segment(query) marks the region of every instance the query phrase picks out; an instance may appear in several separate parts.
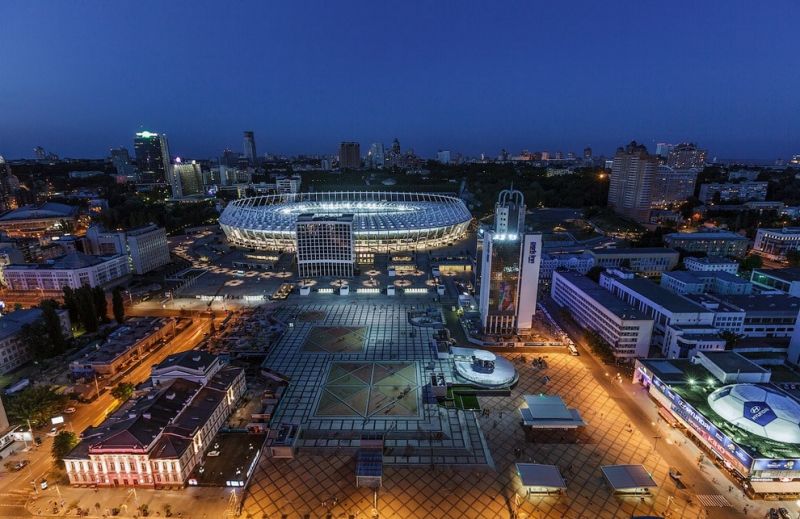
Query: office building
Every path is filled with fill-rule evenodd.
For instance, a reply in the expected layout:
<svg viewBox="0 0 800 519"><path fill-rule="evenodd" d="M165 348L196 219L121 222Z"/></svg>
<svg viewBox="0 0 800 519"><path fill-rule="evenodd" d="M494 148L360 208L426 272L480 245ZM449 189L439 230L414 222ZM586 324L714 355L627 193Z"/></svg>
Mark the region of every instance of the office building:
<svg viewBox="0 0 800 519"><path fill-rule="evenodd" d="M769 182L757 182L745 181L734 183L710 183L702 184L699 191L699 199L704 203L722 203L756 201L766 201Z"/></svg>
<svg viewBox="0 0 800 519"><path fill-rule="evenodd" d="M551 279L552 275L555 271L573 271L585 275L594 265L594 258L583 251L582 253L542 253L540 269L540 280Z"/></svg>
<svg viewBox="0 0 800 519"><path fill-rule="evenodd" d="M170 262L170 254L165 229L152 224L124 231L107 231L98 225L91 226L86 234L90 252L96 255L125 255L129 257L132 272L141 275L161 267Z"/></svg>
<svg viewBox="0 0 800 519"><path fill-rule="evenodd" d="M665 207L671 204L680 204L690 197L694 195L696 181L699 171L695 169L677 170L664 166L659 166L653 178L651 197L651 207Z"/></svg>
<svg viewBox="0 0 800 519"><path fill-rule="evenodd" d="M685 257L683 263L685 268L690 271L708 272L715 271L727 272L734 275L738 273L739 265L738 261L718 256L710 256L708 257Z"/></svg>
<svg viewBox="0 0 800 519"><path fill-rule="evenodd" d="M348 214L325 216L316 216L312 214L304 214L298 216L296 224L298 273L300 278L331 277L350 277L354 276L355 254L353 232L353 214Z"/></svg>
<svg viewBox="0 0 800 519"><path fill-rule="evenodd" d="M800 249L800 227L786 227L782 228L758 228L756 234L753 246L753 251L770 259L777 260L784 260L788 251L795 251Z"/></svg>
<svg viewBox="0 0 800 519"><path fill-rule="evenodd" d="M613 160L608 199L608 206L618 213L640 222L648 222L651 199L652 182L655 175L658 163L656 158L648 153L645 146L637 144L634 140L624 148L618 148Z"/></svg>
<svg viewBox="0 0 800 519"><path fill-rule="evenodd" d="M0 375L7 373L19 367L33 359L33 353L21 332L26 325L30 325L42 319L43 311L37 307L29 309L20 309L0 316ZM71 324L67 310L56 310L61 326L61 331L66 340L72 337Z"/></svg>
<svg viewBox="0 0 800 519"><path fill-rule="evenodd" d="M711 256L727 256L741 258L746 254L750 242L745 236L729 231L714 230L706 231L701 230L697 232L681 232L666 234L663 238L666 246L676 249L680 249L689 252L701 252Z"/></svg>
<svg viewBox="0 0 800 519"><path fill-rule="evenodd" d="M558 305L567 309L575 320L584 328L597 332L611 347L615 357L625 359L643 357L648 355L653 325L653 320L637 309L619 299L588 278L578 273L557 271L552 274L551 296Z"/></svg>
<svg viewBox="0 0 800 519"><path fill-rule="evenodd" d="M122 486L159 488L185 485L191 472L213 445L212 440L234 410L236 404L246 391L244 369L233 367L222 367L205 384L182 378L167 379L148 394L135 400L131 404L109 416L100 426L87 429L82 436L80 442L64 459L67 475L72 485L95 485L99 487L113 487Z"/></svg>
<svg viewBox="0 0 800 519"><path fill-rule="evenodd" d="M356 142L342 142L340 145L339 155L340 169L358 169L361 167L360 148L360 144Z"/></svg>
<svg viewBox="0 0 800 519"><path fill-rule="evenodd" d="M480 298L479 302L482 326L486 334L501 335L517 333L531 328L536 306L542 245L542 234L511 234L489 231L484 234L481 258Z"/></svg>
<svg viewBox="0 0 800 519"><path fill-rule="evenodd" d="M585 251L593 258L595 266L606 268L623 268L647 276L657 276L664 272L674 269L678 263L680 254L676 250L668 248L654 247L650 248L627 248L597 249Z"/></svg>
<svg viewBox="0 0 800 519"><path fill-rule="evenodd" d="M19 181L17 177L13 175L9 164L7 164L3 156L0 156L0 212L18 208L18 202L16 193L19 188Z"/></svg>
<svg viewBox="0 0 800 519"><path fill-rule="evenodd" d="M382 169L385 164L385 151L383 143L372 143L368 152L367 161L370 167L376 169Z"/></svg>
<svg viewBox="0 0 800 519"><path fill-rule="evenodd" d="M674 145L667 143L658 143L656 146L656 155L661 158L666 159L669 157L669 152L673 149Z"/></svg>
<svg viewBox="0 0 800 519"><path fill-rule="evenodd" d="M40 264L12 264L5 267L4 274L8 289L24 291L49 291L60 292L65 285L75 289L85 285L92 286L104 286L119 280L129 274L130 270L128 257L124 255L102 256L91 256L76 251L46 263Z"/></svg>
<svg viewBox="0 0 800 519"><path fill-rule="evenodd" d="M275 183L277 192L281 194L292 194L300 192L301 182L301 176L297 174L289 176L278 176Z"/></svg>
<svg viewBox="0 0 800 519"><path fill-rule="evenodd" d="M256 166L258 162L258 156L256 150L256 146L253 131L244 131L243 147L244 149L244 157L247 161L250 166Z"/></svg>
<svg viewBox="0 0 800 519"><path fill-rule="evenodd" d="M204 193L203 186L204 186L201 165L195 161L187 162L181 162L179 157L175 164L171 166L171 178L172 196L177 199L189 196L200 195Z"/></svg>
<svg viewBox="0 0 800 519"><path fill-rule="evenodd" d="M672 147L668 154L667 161L668 166L676 169L703 168L706 160L707 150L698 148L696 144L692 143L682 143Z"/></svg>
<svg viewBox="0 0 800 519"><path fill-rule="evenodd" d="M437 161L442 164L449 165L451 161L451 152L448 150L439 150L437 153Z"/></svg>
<svg viewBox="0 0 800 519"><path fill-rule="evenodd" d="M166 183L170 174L170 157L167 139L166 135L146 131L142 131L135 134L134 146L137 166L139 173L139 182L144 183Z"/></svg>
<svg viewBox="0 0 800 519"><path fill-rule="evenodd" d="M659 285L675 293L684 295L689 294L700 294L709 293L721 295L735 295L750 294L753 288L752 284L746 280L728 272L716 271L675 271L663 273Z"/></svg>
<svg viewBox="0 0 800 519"><path fill-rule="evenodd" d="M636 278L621 272L612 270L601 274L600 285L617 297L642 312L654 322L651 344L660 348L662 353L669 358L688 356L692 351L724 349L725 341L719 338L719 331L714 325L715 312L683 296L672 292L646 279Z"/></svg>
<svg viewBox="0 0 800 519"><path fill-rule="evenodd" d="M765 291L779 291L792 296L800 297L800 268L796 267L788 267L790 268L772 269L754 269L751 274L751 283L758 288Z"/></svg>

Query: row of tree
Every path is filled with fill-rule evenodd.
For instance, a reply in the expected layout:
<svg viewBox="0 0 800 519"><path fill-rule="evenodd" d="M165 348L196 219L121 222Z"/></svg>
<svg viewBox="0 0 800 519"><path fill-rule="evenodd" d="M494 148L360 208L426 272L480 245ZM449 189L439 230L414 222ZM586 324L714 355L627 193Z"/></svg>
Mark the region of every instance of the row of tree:
<svg viewBox="0 0 800 519"><path fill-rule="evenodd" d="M42 317L22 327L20 331L22 342L28 345L35 360L45 360L64 353L68 347L68 342L64 335L58 310L58 303L53 300L45 300L39 305L42 312Z"/></svg>
<svg viewBox="0 0 800 519"><path fill-rule="evenodd" d="M79 324L88 332L96 332L100 324L109 322L106 294L100 286L92 287L85 285L77 289L66 286L63 288L64 296L64 303L69 313L70 320L74 323ZM121 290L118 286L112 293L112 309L115 320L119 323L124 322L124 307Z"/></svg>

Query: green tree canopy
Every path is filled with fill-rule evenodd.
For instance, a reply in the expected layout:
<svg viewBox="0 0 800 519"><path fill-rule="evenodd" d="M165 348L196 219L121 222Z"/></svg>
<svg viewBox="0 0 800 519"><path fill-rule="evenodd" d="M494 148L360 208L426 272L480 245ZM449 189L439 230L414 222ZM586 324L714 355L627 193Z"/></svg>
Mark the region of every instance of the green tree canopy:
<svg viewBox="0 0 800 519"><path fill-rule="evenodd" d="M61 394L57 394L51 386L44 385L30 387L9 398L6 404L6 409L9 417L13 422L22 423L29 421L34 427L46 425L52 417L60 414L68 401L68 396Z"/></svg>
<svg viewBox="0 0 800 519"><path fill-rule="evenodd" d="M55 437L51 450L51 455L60 467L64 466L63 458L76 447L79 441L77 436L74 432L61 430Z"/></svg>
<svg viewBox="0 0 800 519"><path fill-rule="evenodd" d="M114 317L118 324L123 324L125 317L125 311L124 304L122 296L122 291L120 287L115 287L112 293L112 309Z"/></svg>
<svg viewBox="0 0 800 519"><path fill-rule="evenodd" d="M132 395L135 387L132 383L121 382L111 390L111 395L120 400L125 401L129 399Z"/></svg>

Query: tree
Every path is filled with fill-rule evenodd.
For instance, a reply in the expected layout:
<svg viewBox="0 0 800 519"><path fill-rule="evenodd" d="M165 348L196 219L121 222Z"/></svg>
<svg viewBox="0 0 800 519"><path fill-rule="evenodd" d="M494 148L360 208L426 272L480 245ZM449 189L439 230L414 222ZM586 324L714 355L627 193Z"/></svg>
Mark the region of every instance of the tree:
<svg viewBox="0 0 800 519"><path fill-rule="evenodd" d="M719 337L726 341L725 350L732 350L738 343L742 339L746 337L745 335L735 333L728 330L724 330L718 333Z"/></svg>
<svg viewBox="0 0 800 519"><path fill-rule="evenodd" d="M52 345L53 352L57 355L63 353L66 348L66 341L63 334L60 317L58 314L58 304L53 300L47 300L42 302L40 306L42 310L42 320L48 337Z"/></svg>
<svg viewBox="0 0 800 519"><path fill-rule="evenodd" d="M130 383L121 382L111 390L111 395L120 400L125 401L129 399L132 395L134 391L134 385Z"/></svg>
<svg viewBox="0 0 800 519"><path fill-rule="evenodd" d="M84 286L77 290L79 306L78 304L80 318L82 323L87 332L95 332L98 328L98 321L93 294L91 292L91 288L87 286Z"/></svg>
<svg viewBox="0 0 800 519"><path fill-rule="evenodd" d="M62 430L55 437L51 450L51 454L59 467L63 467L64 465L63 458L77 446L78 442L78 437L74 432Z"/></svg>
<svg viewBox="0 0 800 519"><path fill-rule="evenodd" d="M124 304L122 296L122 291L120 287L114 287L112 294L112 309L114 317L118 324L122 324L125 318L125 311Z"/></svg>
<svg viewBox="0 0 800 519"><path fill-rule="evenodd" d="M752 254L740 261L740 268L745 271L751 271L756 268L761 268L763 264L763 259L758 255Z"/></svg>
<svg viewBox="0 0 800 519"><path fill-rule="evenodd" d="M92 290L93 301L96 313L99 319L103 322L108 322L107 309L107 301L105 293L102 287L96 285Z"/></svg>
<svg viewBox="0 0 800 519"><path fill-rule="evenodd" d="M792 249L787 251L785 255L786 259L790 266L795 267L800 266L800 251L796 249Z"/></svg>
<svg viewBox="0 0 800 519"><path fill-rule="evenodd" d="M20 341L28 347L32 355L35 360L42 360L50 358L55 355L53 344L49 337L43 320L39 319L30 323L23 325L20 330Z"/></svg>
<svg viewBox="0 0 800 519"><path fill-rule="evenodd" d="M60 414L68 401L68 396L55 393L52 387L44 385L30 387L9 398L6 407L9 417L16 422L24 423L30 421L34 427L44 425L54 416Z"/></svg>
<svg viewBox="0 0 800 519"><path fill-rule="evenodd" d="M600 266L592 266L587 272L586 276L590 279L594 281L595 283L599 283L601 274L604 270L604 268Z"/></svg>
<svg viewBox="0 0 800 519"><path fill-rule="evenodd" d="M69 317L71 322L75 325L77 325L79 320L79 306L76 294L72 288L68 286L63 286L64 298L64 303L68 311Z"/></svg>

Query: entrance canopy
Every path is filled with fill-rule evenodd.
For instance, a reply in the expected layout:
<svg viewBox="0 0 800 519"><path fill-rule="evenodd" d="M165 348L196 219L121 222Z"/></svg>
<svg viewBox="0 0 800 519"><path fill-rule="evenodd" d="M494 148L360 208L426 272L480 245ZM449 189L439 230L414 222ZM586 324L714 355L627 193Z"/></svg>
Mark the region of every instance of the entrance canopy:
<svg viewBox="0 0 800 519"><path fill-rule="evenodd" d="M528 463L517 463L516 468L522 484L528 491L536 493L543 492L557 491L566 489L566 484L557 466L553 465L549 465Z"/></svg>
<svg viewBox="0 0 800 519"><path fill-rule="evenodd" d="M648 489L657 487L656 483L646 469L641 465L610 465L601 467L604 477L612 488L614 492L625 493L647 493Z"/></svg>
<svg viewBox="0 0 800 519"><path fill-rule="evenodd" d="M523 424L528 427L546 429L572 429L586 425L577 409L568 408L559 396L543 395L523 395L527 406L520 409L523 420Z"/></svg>

